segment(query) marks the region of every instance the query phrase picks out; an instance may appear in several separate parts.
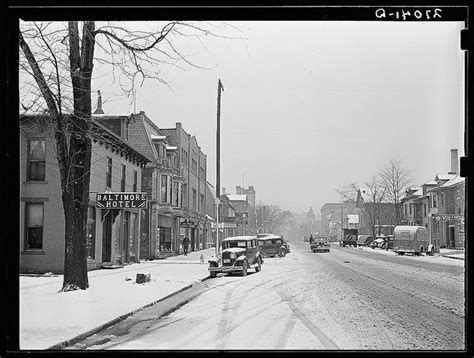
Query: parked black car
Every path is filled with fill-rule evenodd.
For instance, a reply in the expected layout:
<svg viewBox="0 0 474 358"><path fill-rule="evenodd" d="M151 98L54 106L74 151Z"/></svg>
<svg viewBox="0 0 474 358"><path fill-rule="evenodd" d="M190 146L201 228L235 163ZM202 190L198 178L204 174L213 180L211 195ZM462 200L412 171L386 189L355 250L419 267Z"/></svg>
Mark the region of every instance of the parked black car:
<svg viewBox="0 0 474 358"><path fill-rule="evenodd" d="M208 260L209 264L210 277L216 277L217 273L239 273L243 276L247 275L247 270L250 268L255 268L255 272L259 272L263 263L263 259L257 244L257 236L234 236L222 240L222 258L212 258Z"/></svg>
<svg viewBox="0 0 474 358"><path fill-rule="evenodd" d="M369 246L373 240L373 237L366 235L359 235L357 241L357 246Z"/></svg>
<svg viewBox="0 0 474 358"><path fill-rule="evenodd" d="M284 239L282 235L277 235L269 234L269 235L258 238L258 242L259 250L265 258L266 256L273 257L277 255L283 258L288 253L290 253L290 245Z"/></svg>

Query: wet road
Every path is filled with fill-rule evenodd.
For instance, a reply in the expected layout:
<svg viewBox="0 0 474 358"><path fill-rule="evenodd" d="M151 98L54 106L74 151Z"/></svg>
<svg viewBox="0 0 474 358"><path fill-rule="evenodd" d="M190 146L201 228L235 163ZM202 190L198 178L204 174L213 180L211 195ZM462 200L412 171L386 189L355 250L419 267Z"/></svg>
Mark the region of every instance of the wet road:
<svg viewBox="0 0 474 358"><path fill-rule="evenodd" d="M171 312L164 305L156 305L141 311L117 325L88 338L69 348L161 350L232 349L377 350L461 350L465 348L464 291L464 261L448 259L440 256L399 256L389 251L332 246L329 253L310 253L308 243L291 243L292 252L284 258L266 258L260 273L254 273L252 269L246 277L221 275L198 284L174 300L185 299L186 303Z"/></svg>

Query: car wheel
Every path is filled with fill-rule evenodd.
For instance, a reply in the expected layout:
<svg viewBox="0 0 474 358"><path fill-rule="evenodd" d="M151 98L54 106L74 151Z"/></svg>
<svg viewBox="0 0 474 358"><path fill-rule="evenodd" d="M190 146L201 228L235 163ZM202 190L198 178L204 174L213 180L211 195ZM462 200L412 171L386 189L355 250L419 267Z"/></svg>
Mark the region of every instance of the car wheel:
<svg viewBox="0 0 474 358"><path fill-rule="evenodd" d="M259 257L257 260L257 265L255 269L256 272L260 272L261 270L261 261Z"/></svg>
<svg viewBox="0 0 474 358"><path fill-rule="evenodd" d="M247 261L244 261L242 265L242 269L241 276L245 276L247 275L248 265Z"/></svg>
<svg viewBox="0 0 474 358"><path fill-rule="evenodd" d="M284 249L280 249L279 254L280 257L285 257L286 255L286 250Z"/></svg>
<svg viewBox="0 0 474 358"><path fill-rule="evenodd" d="M217 272L213 271L210 272L210 277L212 278L216 278L217 274Z"/></svg>

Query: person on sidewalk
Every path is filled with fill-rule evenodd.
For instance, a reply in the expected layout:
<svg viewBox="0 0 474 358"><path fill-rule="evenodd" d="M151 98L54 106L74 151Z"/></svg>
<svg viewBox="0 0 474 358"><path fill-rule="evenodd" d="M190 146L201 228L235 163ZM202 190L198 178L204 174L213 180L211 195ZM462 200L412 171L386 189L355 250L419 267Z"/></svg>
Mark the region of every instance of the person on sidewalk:
<svg viewBox="0 0 474 358"><path fill-rule="evenodd" d="M186 256L187 256L189 245L189 238L186 236L185 236L182 242L183 249L185 257Z"/></svg>

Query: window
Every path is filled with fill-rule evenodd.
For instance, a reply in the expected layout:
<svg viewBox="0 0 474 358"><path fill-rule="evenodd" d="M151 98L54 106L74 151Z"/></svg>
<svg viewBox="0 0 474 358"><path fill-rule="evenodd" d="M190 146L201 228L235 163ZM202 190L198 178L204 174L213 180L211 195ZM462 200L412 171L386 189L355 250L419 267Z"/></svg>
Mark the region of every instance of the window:
<svg viewBox="0 0 474 358"><path fill-rule="evenodd" d="M95 207L90 206L88 207L87 226L87 240L86 244L87 254L87 258L91 259L95 259L95 219L96 211Z"/></svg>
<svg viewBox="0 0 474 358"><path fill-rule="evenodd" d="M428 208L428 204L424 204L423 208L424 206L424 217L428 216L427 215Z"/></svg>
<svg viewBox="0 0 474 358"><path fill-rule="evenodd" d="M112 159L111 157L107 157L106 161L107 161L106 167L107 165L106 174L106 186L109 188L113 187L112 186Z"/></svg>
<svg viewBox="0 0 474 358"><path fill-rule="evenodd" d="M407 216L407 208L408 204L405 204L404 207L405 212L405 216Z"/></svg>
<svg viewBox="0 0 474 358"><path fill-rule="evenodd" d="M124 138L127 142L129 138L129 119L125 119L124 122Z"/></svg>
<svg viewBox="0 0 474 358"><path fill-rule="evenodd" d="M28 202L24 204L26 209L25 222L25 250L43 250L43 219L44 203L34 203Z"/></svg>
<svg viewBox="0 0 474 358"><path fill-rule="evenodd" d="M437 208L437 195L435 194L433 195L432 196L432 206L433 208Z"/></svg>
<svg viewBox="0 0 474 358"><path fill-rule="evenodd" d="M411 202L409 205L409 214L412 215L413 208L413 204Z"/></svg>
<svg viewBox="0 0 474 358"><path fill-rule="evenodd" d="M196 209L197 201L197 194L196 189L192 189L192 208L195 212L197 208Z"/></svg>
<svg viewBox="0 0 474 358"><path fill-rule="evenodd" d="M138 173L135 169L133 172L133 187L132 191L135 192L137 192L138 177Z"/></svg>
<svg viewBox="0 0 474 358"><path fill-rule="evenodd" d="M200 167L200 177L201 179L205 179L205 171L203 167Z"/></svg>
<svg viewBox="0 0 474 358"><path fill-rule="evenodd" d="M122 164L121 179L121 191L124 192L125 192L126 173L126 165Z"/></svg>
<svg viewBox="0 0 474 358"><path fill-rule="evenodd" d="M193 173L197 174L197 162L193 157L192 162L192 164L191 169Z"/></svg>
<svg viewBox="0 0 474 358"><path fill-rule="evenodd" d="M177 207L178 205L178 182L173 182L173 188L172 193L173 191L173 196L172 205Z"/></svg>
<svg viewBox="0 0 474 358"><path fill-rule="evenodd" d="M182 184L181 201L182 199L181 206L183 208L188 206L188 188L186 183Z"/></svg>
<svg viewBox="0 0 474 358"><path fill-rule="evenodd" d="M440 196L440 206L443 207L445 206L444 199L444 193L441 193Z"/></svg>
<svg viewBox="0 0 474 358"><path fill-rule="evenodd" d="M200 212L203 213L204 213L205 209L205 201L204 203L205 198L203 194L201 194L200 197Z"/></svg>
<svg viewBox="0 0 474 358"><path fill-rule="evenodd" d="M28 144L28 154L27 181L45 181L45 162L46 157L45 153L45 140L41 139L29 139Z"/></svg>
<svg viewBox="0 0 474 358"><path fill-rule="evenodd" d="M166 203L167 199L167 176L165 175L161 175L161 202Z"/></svg>

